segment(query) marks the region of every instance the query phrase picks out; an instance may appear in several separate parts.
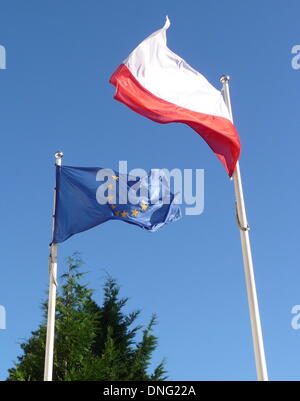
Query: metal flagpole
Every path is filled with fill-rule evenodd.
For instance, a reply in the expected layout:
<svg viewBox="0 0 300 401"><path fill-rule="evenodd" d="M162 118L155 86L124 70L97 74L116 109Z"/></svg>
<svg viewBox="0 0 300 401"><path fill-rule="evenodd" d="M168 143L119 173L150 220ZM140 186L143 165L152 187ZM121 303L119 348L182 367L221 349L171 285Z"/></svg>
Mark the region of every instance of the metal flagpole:
<svg viewBox="0 0 300 401"><path fill-rule="evenodd" d="M237 162L233 178L234 178L234 182L236 202L236 211L238 223L240 229L240 233L244 265L246 283L247 287L248 299L253 341L256 365L257 377L259 381L268 381L268 376L265 356L260 317L257 296L255 281L252 258L249 236L249 227L247 221L242 185L239 162ZM229 81L230 77L224 75L219 79L223 86L224 99L229 111L230 116L232 120L232 113L229 88Z"/></svg>
<svg viewBox="0 0 300 401"><path fill-rule="evenodd" d="M50 247L49 264L49 289L48 312L47 326L46 345L45 355L44 376L44 381L52 381L53 367L54 342L55 326L55 314L56 300L57 278L57 244L52 243ZM52 237L54 230L55 216L56 188L54 190L53 214L52 221ZM55 165L60 167L63 155L62 152L56 152L55 155Z"/></svg>

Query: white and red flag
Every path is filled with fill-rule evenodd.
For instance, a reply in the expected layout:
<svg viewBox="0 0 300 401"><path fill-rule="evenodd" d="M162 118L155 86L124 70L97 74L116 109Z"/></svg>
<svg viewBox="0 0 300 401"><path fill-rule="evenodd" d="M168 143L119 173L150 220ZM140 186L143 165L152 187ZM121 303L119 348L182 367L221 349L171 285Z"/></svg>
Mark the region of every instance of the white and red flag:
<svg viewBox="0 0 300 401"><path fill-rule="evenodd" d="M224 102L221 92L216 89L207 81L205 77L195 70L180 57L171 51L167 46L166 31L171 24L167 17L164 27L155 32L138 45L129 56L117 69L110 78L110 83L116 87L115 99L123 103L136 112L154 121L161 123L181 122L187 124L199 134L207 143L224 165L229 175L232 176L240 154L240 142L238 134L231 120L227 107Z"/></svg>

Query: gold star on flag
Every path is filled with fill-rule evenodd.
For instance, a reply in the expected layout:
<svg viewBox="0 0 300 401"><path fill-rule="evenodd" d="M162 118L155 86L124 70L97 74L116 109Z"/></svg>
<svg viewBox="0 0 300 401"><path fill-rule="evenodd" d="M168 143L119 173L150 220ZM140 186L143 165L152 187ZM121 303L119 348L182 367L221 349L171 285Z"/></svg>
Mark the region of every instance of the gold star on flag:
<svg viewBox="0 0 300 401"><path fill-rule="evenodd" d="M145 211L147 210L148 206L147 204L142 204L141 207L142 210Z"/></svg>
<svg viewBox="0 0 300 401"><path fill-rule="evenodd" d="M131 215L135 217L136 215L137 217L138 212L139 214L138 210L134 209L130 212L133 214Z"/></svg>
<svg viewBox="0 0 300 401"><path fill-rule="evenodd" d="M115 209L116 207L116 205L111 205L111 209Z"/></svg>
<svg viewBox="0 0 300 401"><path fill-rule="evenodd" d="M124 210L121 214L122 217L126 217L128 213L125 211Z"/></svg>

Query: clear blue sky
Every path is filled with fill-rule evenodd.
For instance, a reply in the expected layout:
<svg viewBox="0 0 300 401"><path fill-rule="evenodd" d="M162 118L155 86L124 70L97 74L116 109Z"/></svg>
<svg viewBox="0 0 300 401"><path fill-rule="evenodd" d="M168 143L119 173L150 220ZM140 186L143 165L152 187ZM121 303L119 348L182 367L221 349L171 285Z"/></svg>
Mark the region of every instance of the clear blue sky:
<svg viewBox="0 0 300 401"><path fill-rule="evenodd" d="M168 13L172 24L168 32L168 46L202 73L218 88L220 75L224 73L231 75L231 93L234 116L243 146L241 161L263 330L270 379L300 380L300 332L291 328L291 306L300 304L299 239L299 159L300 133L299 100L300 71L291 68L291 47L300 43L299 28L300 1L254 0L248 3L229 0L225 5L220 1L114 1L78 0L8 1L0 0L0 42L7 50L7 70L0 70L1 181L1 256L0 303L7 309L7 330L0 330L0 379L5 379L7 370L20 352L19 343L37 327L41 319L40 305L48 285L47 257L51 226L52 191L54 180L53 153L63 149L65 165L118 167L118 160L128 160L128 168L205 168L205 210L201 216L188 216L156 233L148 233L136 227L118 222L110 222L73 237L59 247L59 272L64 273L66 257L76 251L81 252L90 285L97 290L94 296L101 302L101 288L107 271L120 282L123 296L130 296L128 310L142 308L141 322L147 323L153 311L157 313L159 322L156 331L160 344L154 358L156 363L165 356L170 379L195 380L252 380L256 377L239 235L235 220L233 183L229 181L221 164L198 135L186 126L178 124L161 125L141 117L113 99L114 88L108 83L109 76L135 46L149 34L162 26Z"/></svg>

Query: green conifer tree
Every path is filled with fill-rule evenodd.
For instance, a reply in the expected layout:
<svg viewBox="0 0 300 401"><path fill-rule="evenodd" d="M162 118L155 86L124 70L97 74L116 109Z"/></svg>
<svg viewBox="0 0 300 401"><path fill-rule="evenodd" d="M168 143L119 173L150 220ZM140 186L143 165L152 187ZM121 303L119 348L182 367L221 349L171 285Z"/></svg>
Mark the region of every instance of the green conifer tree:
<svg viewBox="0 0 300 401"><path fill-rule="evenodd" d="M149 324L143 331L141 340L137 341L136 337L142 328L140 325L133 326L141 311L136 311L126 314L122 311L129 298L119 298L119 287L116 281L112 277L107 278L104 287L104 304L100 306L92 299L93 291L80 282L84 273L80 272L81 260L76 254L67 260L68 267L67 271L62 277L62 285L57 299L53 380L61 381L88 380L100 381L107 380L165 380L165 374L164 361L155 368L153 373L149 373L150 364L153 353L157 347L157 338L153 333L153 328L156 322L155 316L152 317ZM32 332L30 338L20 345L23 353L18 359L13 368L9 369L8 381L30 381L43 380L46 328L47 302L42 305L43 313L43 321L37 330Z"/></svg>

